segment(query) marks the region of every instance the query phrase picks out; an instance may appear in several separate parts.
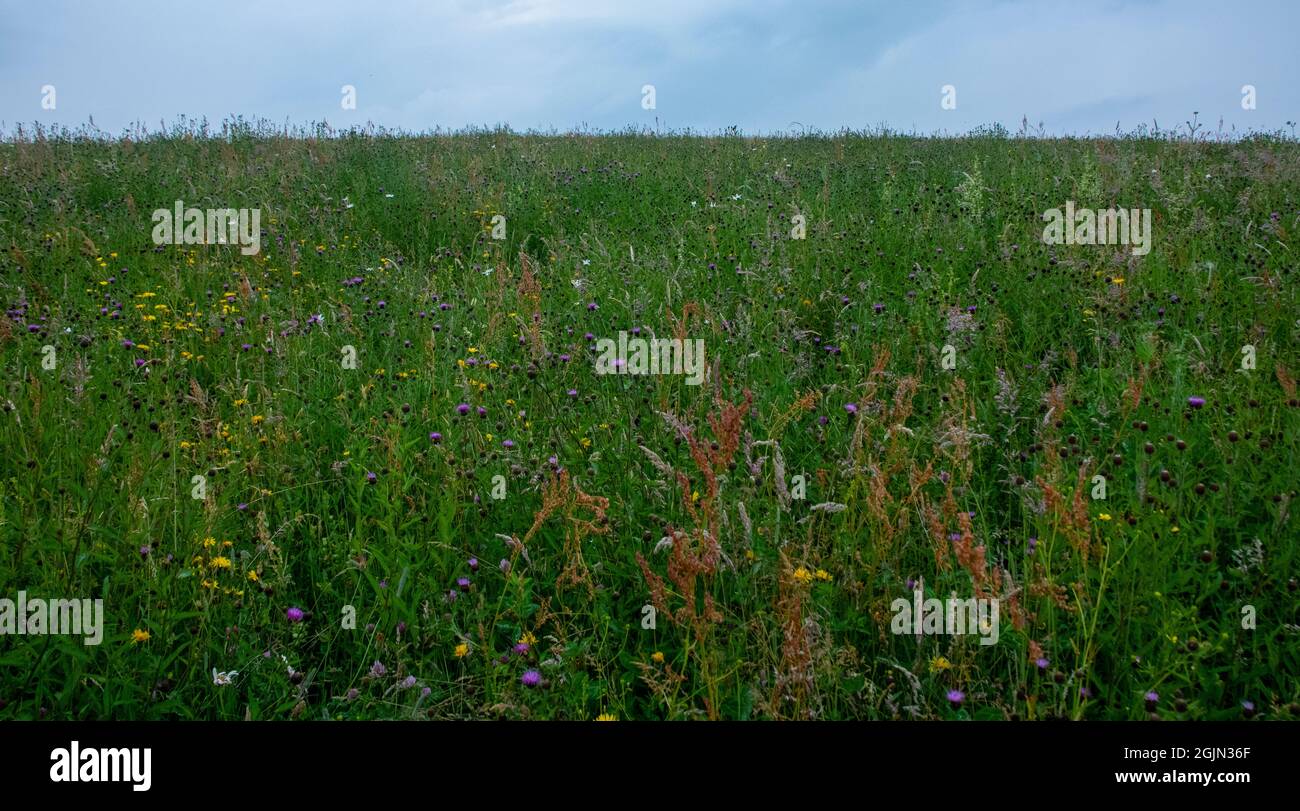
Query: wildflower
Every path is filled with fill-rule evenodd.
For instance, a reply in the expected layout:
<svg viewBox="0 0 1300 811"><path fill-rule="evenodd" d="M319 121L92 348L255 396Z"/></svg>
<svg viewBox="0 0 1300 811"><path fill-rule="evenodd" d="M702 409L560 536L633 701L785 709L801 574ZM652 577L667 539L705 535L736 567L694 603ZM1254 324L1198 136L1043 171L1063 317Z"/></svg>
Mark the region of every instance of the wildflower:
<svg viewBox="0 0 1300 811"><path fill-rule="evenodd" d="M443 437L441 433L437 432L431 432L429 435L429 440L434 444L438 444L442 441Z"/></svg>
<svg viewBox="0 0 1300 811"><path fill-rule="evenodd" d="M511 570L511 562L507 559L502 559L499 563L499 569L505 574L509 574Z"/></svg>
<svg viewBox="0 0 1300 811"><path fill-rule="evenodd" d="M1101 513L1097 516L1100 521L1108 521L1112 520L1112 516L1107 513Z"/></svg>
<svg viewBox="0 0 1300 811"><path fill-rule="evenodd" d="M377 475L373 472L368 471L365 476L368 484L375 484L377 480Z"/></svg>
<svg viewBox="0 0 1300 811"><path fill-rule="evenodd" d="M454 649L453 653L456 658L463 658L469 654L469 645L461 641Z"/></svg>
<svg viewBox="0 0 1300 811"><path fill-rule="evenodd" d="M651 656L652 661L658 664L664 663L665 658L664 654L660 651L655 651Z"/></svg>
<svg viewBox="0 0 1300 811"><path fill-rule="evenodd" d="M404 689L409 689L417 685L417 680L414 675L410 675L402 681L400 686Z"/></svg>
<svg viewBox="0 0 1300 811"><path fill-rule="evenodd" d="M213 680L213 684L219 686L223 686L231 684L234 676L238 675L238 671L218 672L215 667L212 670Z"/></svg>
<svg viewBox="0 0 1300 811"><path fill-rule="evenodd" d="M847 403L843 406L846 412L851 415L856 413L858 409L856 404L852 403Z"/></svg>
<svg viewBox="0 0 1300 811"><path fill-rule="evenodd" d="M254 415L251 419L251 425L258 425L262 423L265 419L263 415Z"/></svg>
<svg viewBox="0 0 1300 811"><path fill-rule="evenodd" d="M535 645L537 641L535 635L530 632L526 632L520 637L519 642L525 643L531 645Z"/></svg>
<svg viewBox="0 0 1300 811"><path fill-rule="evenodd" d="M930 668L931 672L939 672L953 668L951 662L942 656L935 656L930 662Z"/></svg>
<svg viewBox="0 0 1300 811"><path fill-rule="evenodd" d="M793 578L798 582L804 584L811 584L815 576L803 567L798 567L793 573Z"/></svg>
<svg viewBox="0 0 1300 811"><path fill-rule="evenodd" d="M209 565L213 568L230 570L231 566L231 561L228 557L220 556L219 557L215 557L210 560Z"/></svg>
<svg viewBox="0 0 1300 811"><path fill-rule="evenodd" d="M530 647L527 643L519 642L513 648L513 652L517 655L524 655L528 653Z"/></svg>
<svg viewBox="0 0 1300 811"><path fill-rule="evenodd" d="M1036 666L1041 670L1045 670L1049 665L1049 660L1044 657L1039 657L1035 662Z"/></svg>
<svg viewBox="0 0 1300 811"><path fill-rule="evenodd" d="M132 640L133 644L138 644L146 642L151 638L151 634L145 630L137 628L132 633Z"/></svg>
<svg viewBox="0 0 1300 811"><path fill-rule="evenodd" d="M599 722L612 721L617 721L618 719L616 715L609 713L602 713L597 716L595 720Z"/></svg>
<svg viewBox="0 0 1300 811"><path fill-rule="evenodd" d="M289 607L286 612L286 616L289 621L295 623L301 622L304 617L304 612L299 607Z"/></svg>
<svg viewBox="0 0 1300 811"><path fill-rule="evenodd" d="M964 692L955 689L948 691L947 696L948 701L956 708L960 707L965 698Z"/></svg>
<svg viewBox="0 0 1300 811"><path fill-rule="evenodd" d="M476 572L479 567L479 560L475 557L471 557L468 561L468 565L471 570Z"/></svg>
<svg viewBox="0 0 1300 811"><path fill-rule="evenodd" d="M1194 409L1200 409L1206 404L1206 400L1204 398L1196 396L1191 396L1187 398L1188 406Z"/></svg>
<svg viewBox="0 0 1300 811"><path fill-rule="evenodd" d="M457 413L463 416L468 414L470 410L470 406L466 403L462 403L456 406Z"/></svg>
<svg viewBox="0 0 1300 811"><path fill-rule="evenodd" d="M830 574L823 569L818 569L815 573L816 579L825 582L829 582L832 578Z"/></svg>
<svg viewBox="0 0 1300 811"><path fill-rule="evenodd" d="M1159 698L1159 694L1154 691L1148 691L1144 697L1146 710L1149 712L1155 712Z"/></svg>
<svg viewBox="0 0 1300 811"><path fill-rule="evenodd" d="M521 683L527 687L537 687L541 682L541 675L539 671L535 670L528 670L521 676Z"/></svg>
<svg viewBox="0 0 1300 811"><path fill-rule="evenodd" d="M471 584L471 580L468 578L462 577L457 579L457 585L460 590L465 592L469 591Z"/></svg>

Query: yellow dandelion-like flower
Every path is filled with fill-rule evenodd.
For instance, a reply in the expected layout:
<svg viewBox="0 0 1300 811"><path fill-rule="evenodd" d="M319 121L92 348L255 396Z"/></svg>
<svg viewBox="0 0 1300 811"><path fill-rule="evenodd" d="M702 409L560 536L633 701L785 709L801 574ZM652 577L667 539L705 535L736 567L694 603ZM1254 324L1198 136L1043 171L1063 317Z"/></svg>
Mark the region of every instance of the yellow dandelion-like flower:
<svg viewBox="0 0 1300 811"><path fill-rule="evenodd" d="M216 544L216 539L210 536L203 539L202 544L205 548L210 548Z"/></svg>
<svg viewBox="0 0 1300 811"><path fill-rule="evenodd" d="M138 644L146 642L151 638L151 634L146 630L136 628L132 633L132 640L133 644Z"/></svg>
<svg viewBox="0 0 1300 811"><path fill-rule="evenodd" d="M832 578L830 574L823 569L818 569L815 573L816 579L825 582L829 582Z"/></svg>
<svg viewBox="0 0 1300 811"><path fill-rule="evenodd" d="M231 561L229 558L222 556L211 558L210 565L212 568L229 570L231 567Z"/></svg>
<svg viewBox="0 0 1300 811"><path fill-rule="evenodd" d="M251 419L251 423L254 425L258 425L262 423L265 419L263 415L254 415Z"/></svg>
<svg viewBox="0 0 1300 811"><path fill-rule="evenodd" d="M660 651L656 651L652 654L651 659L656 663L663 663L665 659L665 655Z"/></svg>
<svg viewBox="0 0 1300 811"><path fill-rule="evenodd" d="M462 642L455 647L454 654L457 658L462 658L468 655L469 651L469 647L467 643Z"/></svg>
<svg viewBox="0 0 1300 811"><path fill-rule="evenodd" d="M953 668L951 662L942 656L937 656L932 658L929 664L931 672L939 672Z"/></svg>
<svg viewBox="0 0 1300 811"><path fill-rule="evenodd" d="M1112 516L1107 513L1102 513L1097 516L1098 520L1104 521L1108 521L1112 520Z"/></svg>
<svg viewBox="0 0 1300 811"><path fill-rule="evenodd" d="M258 573L254 570L250 570L248 573L248 580L255 583L259 581L259 577Z"/></svg>
<svg viewBox="0 0 1300 811"><path fill-rule="evenodd" d="M598 715L595 720L599 722L606 721L616 721L618 720L617 716L609 713L603 713Z"/></svg>
<svg viewBox="0 0 1300 811"><path fill-rule="evenodd" d="M812 583L815 576L804 567L799 567L794 571L793 576L796 581L803 584L808 584Z"/></svg>
<svg viewBox="0 0 1300 811"><path fill-rule="evenodd" d="M537 639L533 633L529 632L525 632L519 639L519 643L526 644L531 646L537 644Z"/></svg>

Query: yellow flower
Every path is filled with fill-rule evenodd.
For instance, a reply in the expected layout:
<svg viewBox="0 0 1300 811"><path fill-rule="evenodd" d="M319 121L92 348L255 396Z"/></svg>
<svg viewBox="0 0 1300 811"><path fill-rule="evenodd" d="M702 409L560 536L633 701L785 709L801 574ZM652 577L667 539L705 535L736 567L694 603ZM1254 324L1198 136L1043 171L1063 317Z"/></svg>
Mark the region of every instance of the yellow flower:
<svg viewBox="0 0 1300 811"><path fill-rule="evenodd" d="M211 568L226 569L231 569L231 562L229 558L222 556L211 558L210 563Z"/></svg>
<svg viewBox="0 0 1300 811"><path fill-rule="evenodd" d="M215 538L211 537L207 537L203 539L202 544L205 548L210 548L216 544Z"/></svg>
<svg viewBox="0 0 1300 811"><path fill-rule="evenodd" d="M752 549L745 549L745 558L750 561L755 560L755 555Z"/></svg>
<svg viewBox="0 0 1300 811"><path fill-rule="evenodd" d="M534 634L530 632L525 632L518 641L523 644L526 644L531 646L536 644L537 640Z"/></svg>
<svg viewBox="0 0 1300 811"><path fill-rule="evenodd" d="M254 415L251 419L251 424L256 425L262 423L265 419L263 415Z"/></svg>
<svg viewBox="0 0 1300 811"><path fill-rule="evenodd" d="M656 663L663 663L665 659L664 654L660 651L656 651L652 654L651 659Z"/></svg>
<svg viewBox="0 0 1300 811"><path fill-rule="evenodd" d="M454 654L457 658L462 658L468 655L469 651L469 647L467 643L462 642L455 647Z"/></svg>
<svg viewBox="0 0 1300 811"><path fill-rule="evenodd" d="M602 713L596 717L595 721L618 721L617 716L609 713Z"/></svg>
<svg viewBox="0 0 1300 811"><path fill-rule="evenodd" d="M815 573L815 578L824 582L829 582L832 578L830 574L823 569L818 569Z"/></svg>
<svg viewBox="0 0 1300 811"><path fill-rule="evenodd" d="M151 635L148 631L137 628L132 632L132 640L133 644L137 644L147 642L151 637Z"/></svg>
<svg viewBox="0 0 1300 811"><path fill-rule="evenodd" d="M249 581L254 582L258 582L259 578L258 573L254 570L250 570L248 573L248 577Z"/></svg>
<svg viewBox="0 0 1300 811"><path fill-rule="evenodd" d="M937 672L950 669L952 668L952 664L944 656L935 656L930 662L930 668L931 672Z"/></svg>
<svg viewBox="0 0 1300 811"><path fill-rule="evenodd" d="M806 585L812 583L815 576L803 567L799 567L794 571L793 576L795 580Z"/></svg>
<svg viewBox="0 0 1300 811"><path fill-rule="evenodd" d="M1116 277L1112 279L1113 283L1117 285L1123 285L1126 280L1122 277Z"/></svg>
<svg viewBox="0 0 1300 811"><path fill-rule="evenodd" d="M1097 516L1097 518L1102 521L1108 521L1112 520L1111 514L1106 513L1102 513Z"/></svg>

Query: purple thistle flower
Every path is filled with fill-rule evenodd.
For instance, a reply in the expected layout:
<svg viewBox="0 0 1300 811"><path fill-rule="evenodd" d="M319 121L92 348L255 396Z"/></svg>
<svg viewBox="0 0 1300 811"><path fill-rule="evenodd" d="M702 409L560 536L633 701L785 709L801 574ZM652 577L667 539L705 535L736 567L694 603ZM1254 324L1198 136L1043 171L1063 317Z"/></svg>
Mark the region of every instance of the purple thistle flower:
<svg viewBox="0 0 1300 811"><path fill-rule="evenodd" d="M511 570L511 562L507 559L502 559L499 564L499 570L506 574L509 574Z"/></svg>
<svg viewBox="0 0 1300 811"><path fill-rule="evenodd" d="M286 612L286 616L289 621L295 623L301 622L304 617L304 612L299 607L289 607Z"/></svg>
<svg viewBox="0 0 1300 811"><path fill-rule="evenodd" d="M441 442L443 438L442 434L438 432L431 432L429 435L429 439L432 443L437 444Z"/></svg>
<svg viewBox="0 0 1300 811"><path fill-rule="evenodd" d="M366 472L366 479L369 484L374 484L377 480L377 475L373 472Z"/></svg>
<svg viewBox="0 0 1300 811"><path fill-rule="evenodd" d="M515 645L513 649L514 653L518 655L524 655L528 653L530 647L527 643L521 642Z"/></svg>
<svg viewBox="0 0 1300 811"><path fill-rule="evenodd" d="M509 449L514 447L515 443L511 440L506 439L508 440L504 440L502 444L504 448Z"/></svg>
<svg viewBox="0 0 1300 811"><path fill-rule="evenodd" d="M457 413L463 416L469 413L470 409L469 405L465 403L462 403L458 405L457 404L456 409Z"/></svg>
<svg viewBox="0 0 1300 811"><path fill-rule="evenodd" d="M854 403L847 403L843 406L846 412L851 415L856 413L858 409L857 405Z"/></svg>
<svg viewBox="0 0 1300 811"><path fill-rule="evenodd" d="M1187 397L1187 402L1190 407L1196 409L1200 409L1206 404L1206 400L1204 398L1196 396Z"/></svg>
<svg viewBox="0 0 1300 811"><path fill-rule="evenodd" d="M471 584L471 580L468 578L462 577L457 579L457 585L460 590L465 592L469 591Z"/></svg>
<svg viewBox="0 0 1300 811"><path fill-rule="evenodd" d="M417 679L414 675L410 675L401 682L401 687L404 689L409 689L415 687L417 683Z"/></svg>
<svg viewBox="0 0 1300 811"><path fill-rule="evenodd" d="M379 660L375 660L372 665L369 672L371 677L376 678L384 676L387 672L386 668Z"/></svg>
<svg viewBox="0 0 1300 811"><path fill-rule="evenodd" d="M1044 657L1040 657L1035 662L1036 666L1041 670L1046 670L1050 663L1048 659Z"/></svg>
<svg viewBox="0 0 1300 811"><path fill-rule="evenodd" d="M947 692L947 700L956 707L960 706L965 699L965 695L962 691L954 689Z"/></svg>
<svg viewBox="0 0 1300 811"><path fill-rule="evenodd" d="M541 674L536 670L528 670L521 676L521 683L527 687L537 687L541 682Z"/></svg>
<svg viewBox="0 0 1300 811"><path fill-rule="evenodd" d="M477 571L479 567L479 562L476 557L472 557L468 559L468 564L469 568L473 571Z"/></svg>

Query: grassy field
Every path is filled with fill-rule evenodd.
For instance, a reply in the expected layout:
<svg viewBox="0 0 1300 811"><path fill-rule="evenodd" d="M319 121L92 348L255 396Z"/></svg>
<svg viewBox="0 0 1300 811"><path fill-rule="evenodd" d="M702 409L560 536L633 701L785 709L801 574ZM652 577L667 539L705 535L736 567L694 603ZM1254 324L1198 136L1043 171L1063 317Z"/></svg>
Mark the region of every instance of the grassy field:
<svg viewBox="0 0 1300 811"><path fill-rule="evenodd" d="M954 140L860 135L771 139L630 134L282 137L236 125L209 137L192 130L142 140L30 139L0 142L0 407L0 597L103 599L102 644L73 635L0 636L0 718L1089 719L1300 717L1296 498L1300 308L1294 238L1300 226L1300 146L1290 140L1016 139L996 130ZM1044 245L1044 212L1067 204L1152 210L1150 254L1121 245ZM260 210L261 252L247 256L235 245L155 245L152 212L184 206ZM703 340L708 376L596 374L596 341L638 335ZM922 582L926 598L998 599L999 636L893 633L894 603Z"/></svg>

